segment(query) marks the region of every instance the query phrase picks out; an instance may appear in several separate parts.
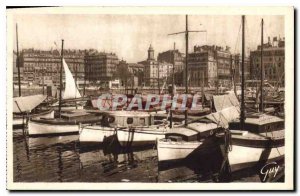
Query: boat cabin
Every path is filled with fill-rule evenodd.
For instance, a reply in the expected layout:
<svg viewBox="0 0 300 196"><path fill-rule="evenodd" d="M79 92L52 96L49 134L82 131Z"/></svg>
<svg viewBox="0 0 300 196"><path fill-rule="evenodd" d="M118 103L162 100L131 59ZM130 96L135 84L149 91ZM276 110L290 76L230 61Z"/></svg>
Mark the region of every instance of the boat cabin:
<svg viewBox="0 0 300 196"><path fill-rule="evenodd" d="M115 126L120 127L127 127L134 126L132 127L139 126L149 126L154 124L154 117L148 113L144 112L128 111L111 111L113 112L108 112L103 115L101 123L102 126L106 126L115 127Z"/></svg>
<svg viewBox="0 0 300 196"><path fill-rule="evenodd" d="M210 121L204 121L194 122L187 125L189 126L185 127L177 127L173 128L165 134L167 139L171 139L173 141L200 141L200 140L208 137L215 134L222 130L222 128L215 123Z"/></svg>
<svg viewBox="0 0 300 196"><path fill-rule="evenodd" d="M242 131L246 131L254 133L263 133L282 130L284 129L284 120L278 117L264 114L261 114L259 115L246 116L244 127L244 130ZM241 124L239 119L237 119L229 123L229 129L232 130L241 130Z"/></svg>

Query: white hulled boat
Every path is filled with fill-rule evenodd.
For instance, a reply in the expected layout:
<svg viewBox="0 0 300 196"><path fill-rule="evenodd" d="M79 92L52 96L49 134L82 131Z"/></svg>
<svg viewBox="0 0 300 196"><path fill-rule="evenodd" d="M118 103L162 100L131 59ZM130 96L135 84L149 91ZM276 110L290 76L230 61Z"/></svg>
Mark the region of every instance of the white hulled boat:
<svg viewBox="0 0 300 196"><path fill-rule="evenodd" d="M74 134L79 132L80 124L85 125L89 125L97 123L101 120L101 116L83 111L77 110L73 110L75 111L71 111L68 113L63 113L61 114L61 118L47 118L49 119L34 118L30 119L28 123L28 134L32 136L35 135L47 135L70 134Z"/></svg>
<svg viewBox="0 0 300 196"><path fill-rule="evenodd" d="M226 145L222 139L221 146L222 152L224 157L228 156L229 165L232 172L242 169L257 166L257 167L265 165L268 162L283 160L285 152L284 141L285 141L284 120L278 117L261 114L254 117L246 117L244 126L244 130L240 128L240 121L238 120L229 123L229 130L231 135L230 146Z"/></svg>
<svg viewBox="0 0 300 196"><path fill-rule="evenodd" d="M173 128L166 134L166 137L157 141L158 159L160 163L172 161L181 161L187 158L197 156L201 156L201 155L213 152L218 147L217 142L216 144L214 134L222 129L217 124L211 121L203 120L198 122L190 123L187 127L183 127L185 126Z"/></svg>
<svg viewBox="0 0 300 196"><path fill-rule="evenodd" d="M125 147L136 146L153 145L156 143L157 139L161 139L165 137L165 135L169 129L168 125L149 125L151 126L146 126L142 127L142 126L123 129L118 129L117 133L117 137L119 142L121 146Z"/></svg>
<svg viewBox="0 0 300 196"><path fill-rule="evenodd" d="M117 136L119 143L123 146L131 145L150 144L154 144L157 138L163 138L167 128L161 125L154 125L154 117L150 114L146 112L130 111L111 111L104 114L100 125L82 127L80 131L79 141L83 143L96 143L103 142L107 138L113 136Z"/></svg>
<svg viewBox="0 0 300 196"><path fill-rule="evenodd" d="M165 139L158 140L157 144L158 154L158 158L160 162L176 160L181 160L193 155L201 156L201 155L213 152L217 148L219 148L217 140L219 139L214 136L221 131L226 127L228 127L228 123L235 119L239 117L240 112L238 107L238 102L236 97L232 95L222 95L220 96L215 96L213 97L215 109L218 111L210 114L202 118L191 123L186 126L171 128L167 134Z"/></svg>

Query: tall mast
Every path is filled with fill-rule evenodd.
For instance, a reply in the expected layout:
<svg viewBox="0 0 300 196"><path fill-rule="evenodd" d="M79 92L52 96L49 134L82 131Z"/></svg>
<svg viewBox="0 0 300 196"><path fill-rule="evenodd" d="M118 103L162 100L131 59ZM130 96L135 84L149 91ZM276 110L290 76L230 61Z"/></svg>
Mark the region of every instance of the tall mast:
<svg viewBox="0 0 300 196"><path fill-rule="evenodd" d="M77 79L77 67L78 69L77 64L75 64L75 83L77 88L78 88Z"/></svg>
<svg viewBox="0 0 300 196"><path fill-rule="evenodd" d="M63 63L63 51L64 41L62 38L62 42L61 55L61 60L60 75L60 87L59 102L59 117L61 117L61 112L62 96L62 85L63 87L62 83L62 79Z"/></svg>
<svg viewBox="0 0 300 196"><path fill-rule="evenodd" d="M218 52L216 49L215 54L216 59L217 71L216 69L217 73L216 76L217 74L216 81L216 92L218 96L219 92L219 75L218 68L219 70L218 56Z"/></svg>
<svg viewBox="0 0 300 196"><path fill-rule="evenodd" d="M260 50L261 54L261 77L260 75L261 79L260 92L261 92L260 99L260 112L263 112L263 89L264 73L263 58L263 28L264 22L262 18L261 23L261 52Z"/></svg>
<svg viewBox="0 0 300 196"><path fill-rule="evenodd" d="M244 94L244 64L245 42L245 34L244 29L245 17L246 16L242 15L242 73L241 90L241 107L240 116L241 130L245 129L244 128L245 120L245 111Z"/></svg>
<svg viewBox="0 0 300 196"><path fill-rule="evenodd" d="M202 79L201 86L201 91L202 99L201 97L202 100L201 101L203 106L205 97L204 89L205 77L204 71L202 68L201 75Z"/></svg>
<svg viewBox="0 0 300 196"><path fill-rule="evenodd" d="M172 112L173 103L174 91L174 74L175 70L174 72L175 66L175 52L176 44L174 41L173 56L173 60L172 58L173 62L172 75L172 85L171 100L172 100L171 104L170 115L170 128L172 128L173 119Z"/></svg>
<svg viewBox="0 0 300 196"><path fill-rule="evenodd" d="M75 64L75 84L77 89L79 90L79 88L77 82L77 64ZM75 99L75 106L77 110L77 103ZM75 93L75 97L76 99L76 95Z"/></svg>
<svg viewBox="0 0 300 196"><path fill-rule="evenodd" d="M45 94L44 83L44 74L45 76L44 64L42 64L42 83L43 89L42 87L43 91L43 96ZM39 57L38 60L38 66L40 62L40 61Z"/></svg>
<svg viewBox="0 0 300 196"><path fill-rule="evenodd" d="M188 27L188 15L186 15L186 29L185 33L186 41L186 54L185 69L185 92L187 96L188 93L188 77L187 79L188 75L188 32L189 34ZM185 114L185 126L187 126L187 122L188 112L186 107Z"/></svg>
<svg viewBox="0 0 300 196"><path fill-rule="evenodd" d="M86 61L84 61L85 65L84 63L84 81L83 94L83 98L85 96L85 92L86 82L87 68ZM86 54L85 55L86 57Z"/></svg>
<svg viewBox="0 0 300 196"><path fill-rule="evenodd" d="M159 75L160 72L159 67L159 63L157 62L158 78L158 93L160 96L160 73Z"/></svg>
<svg viewBox="0 0 300 196"><path fill-rule="evenodd" d="M230 59L231 69L232 78L232 82L234 93L237 97L236 89L235 80L235 71L236 73L235 67L235 63L232 62L235 61L235 58L232 57L232 55L230 55ZM233 67L234 65L234 69Z"/></svg>
<svg viewBox="0 0 300 196"><path fill-rule="evenodd" d="M187 96L188 93L188 38L189 32L195 32L193 33L203 32L207 32L205 31L189 31L188 28L188 15L186 15L186 30L182 32L180 32L169 34L167 35L172 35L183 34L183 33L185 34L186 42L186 51L185 68L185 91ZM187 125L187 110L185 110L185 125Z"/></svg>
<svg viewBox="0 0 300 196"><path fill-rule="evenodd" d="M19 54L18 39L18 26L16 23L16 37L17 51L17 55L16 62L18 73L18 82L19 96L21 96L21 88L20 73L20 69L19 58Z"/></svg>

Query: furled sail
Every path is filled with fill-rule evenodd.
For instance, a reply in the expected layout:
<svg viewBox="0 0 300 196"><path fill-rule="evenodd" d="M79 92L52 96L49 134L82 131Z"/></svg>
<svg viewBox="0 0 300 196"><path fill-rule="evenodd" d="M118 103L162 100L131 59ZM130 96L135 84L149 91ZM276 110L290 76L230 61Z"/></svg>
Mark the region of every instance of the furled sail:
<svg viewBox="0 0 300 196"><path fill-rule="evenodd" d="M68 66L63 58L63 65L65 73L65 88L64 93L62 98L65 99L81 98L81 96L79 92L74 79L71 72L68 67Z"/></svg>

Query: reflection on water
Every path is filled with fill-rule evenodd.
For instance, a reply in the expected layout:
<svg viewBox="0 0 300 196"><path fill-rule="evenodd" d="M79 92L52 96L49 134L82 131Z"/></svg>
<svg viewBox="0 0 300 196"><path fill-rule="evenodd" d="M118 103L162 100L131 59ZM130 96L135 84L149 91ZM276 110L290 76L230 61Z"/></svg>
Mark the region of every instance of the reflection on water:
<svg viewBox="0 0 300 196"><path fill-rule="evenodd" d="M14 178L14 182L200 182L212 182L216 181L216 174L220 165L218 154L211 154L201 157L192 158L187 161L181 162L158 164L157 155L157 151L153 146L141 148L121 148L115 138L102 144L91 146L79 144L78 135L47 137L37 137L35 138L23 136L22 130L14 130L13 137L13 156ZM253 181L260 181L256 171L251 170L240 175L235 175L231 180L246 182Z"/></svg>
<svg viewBox="0 0 300 196"><path fill-rule="evenodd" d="M157 182L157 152L153 147L144 149L122 149L114 142L109 145L109 148L100 145L96 146L80 146L78 139L78 135L47 137L24 137L21 130L14 130L13 138L14 166L14 181L19 182L117 182L124 181L147 182Z"/></svg>

